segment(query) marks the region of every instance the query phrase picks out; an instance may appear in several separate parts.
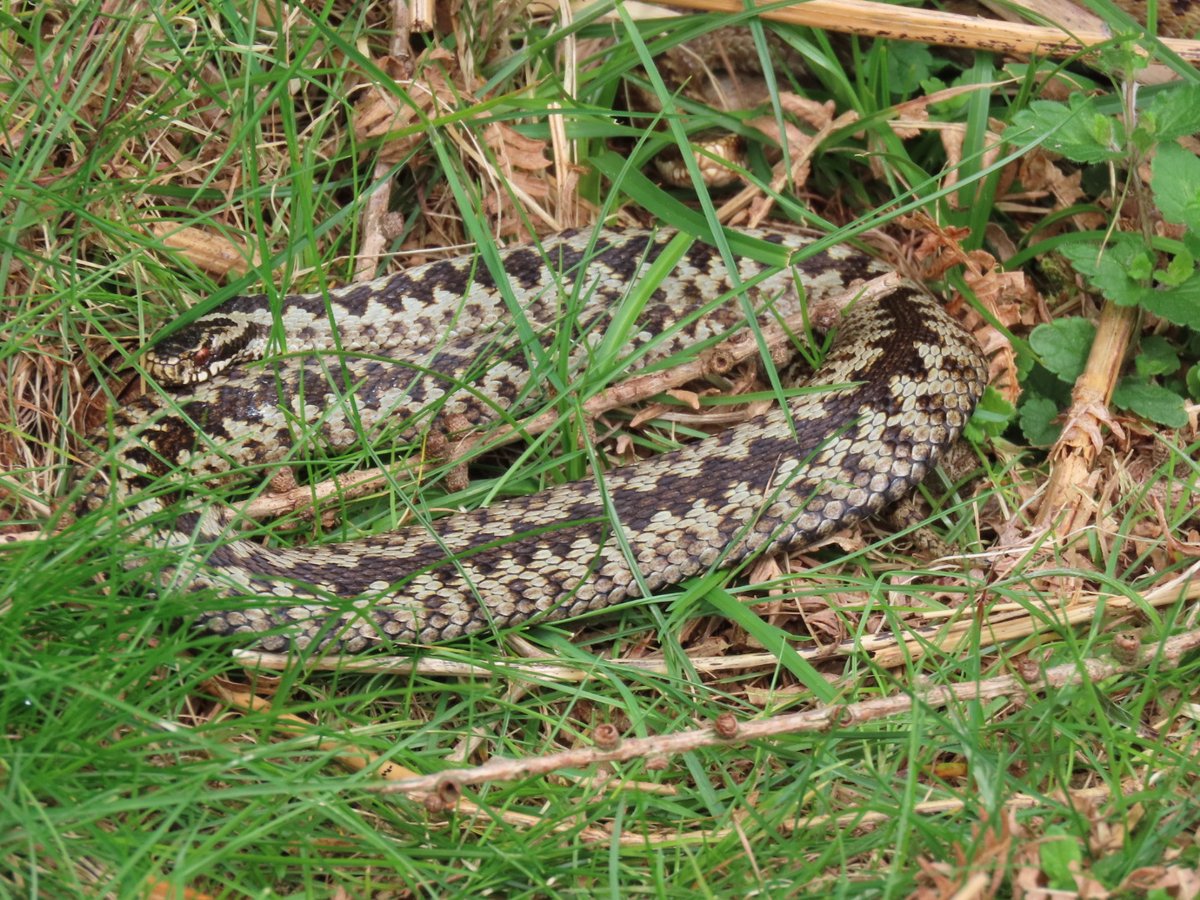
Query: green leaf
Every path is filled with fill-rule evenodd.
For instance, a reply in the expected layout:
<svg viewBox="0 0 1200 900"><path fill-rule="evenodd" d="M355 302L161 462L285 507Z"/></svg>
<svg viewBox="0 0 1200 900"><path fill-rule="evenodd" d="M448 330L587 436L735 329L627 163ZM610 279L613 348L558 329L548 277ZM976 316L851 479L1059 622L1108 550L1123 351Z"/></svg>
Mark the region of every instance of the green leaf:
<svg viewBox="0 0 1200 900"><path fill-rule="evenodd" d="M789 671L823 703L833 703L837 696L836 691L812 664L797 653L791 642L791 635L764 620L737 597L718 585L722 578L722 573L715 573L698 582L709 587L702 594L721 614L741 627L768 651L775 654L781 665Z"/></svg>
<svg viewBox="0 0 1200 900"><path fill-rule="evenodd" d="M932 69L933 56L928 47L922 44L894 42L888 45L888 52L886 57L887 79L886 84L892 96L906 96L920 88L921 80L929 77Z"/></svg>
<svg viewBox="0 0 1200 900"><path fill-rule="evenodd" d="M1122 306L1138 305L1172 323L1200 330L1200 273L1195 272L1180 283L1156 289L1131 277L1131 273L1144 269L1145 251L1140 242L1128 235L1114 235L1112 244L1102 249L1096 242L1082 242L1063 245L1058 250L1090 284L1108 299Z"/></svg>
<svg viewBox="0 0 1200 900"><path fill-rule="evenodd" d="M1188 391L1192 398L1196 400L1200 400L1200 362L1190 368L1187 373L1185 379Z"/></svg>
<svg viewBox="0 0 1200 900"><path fill-rule="evenodd" d="M1077 838L1058 826L1048 827L1039 847L1039 857L1042 870L1047 879L1047 888L1058 891L1075 891L1077 887L1075 873L1081 871L1082 859L1082 851Z"/></svg>
<svg viewBox="0 0 1200 900"><path fill-rule="evenodd" d="M1113 393L1112 402L1119 408L1135 414L1158 424L1174 428L1182 428L1188 424L1183 398L1161 386L1133 377L1129 377L1122 380Z"/></svg>
<svg viewBox="0 0 1200 900"><path fill-rule="evenodd" d="M1152 125L1151 130L1156 141L1162 144L1200 131L1200 85L1192 84L1161 91L1155 95L1144 115L1149 118Z"/></svg>
<svg viewBox="0 0 1200 900"><path fill-rule="evenodd" d="M1013 143L1032 140L1041 135L1048 135L1042 143L1045 148L1080 163L1096 163L1122 158L1124 141L1123 127L1119 120L1097 112L1094 99L1075 93L1070 99L1069 105L1053 101L1035 101L1014 116L1012 126L1006 136Z"/></svg>
<svg viewBox="0 0 1200 900"><path fill-rule="evenodd" d="M1068 244L1059 248L1059 252L1098 290L1107 298L1122 306L1128 306L1140 303L1152 292L1149 286L1131 277L1131 271L1146 267L1137 265L1139 258L1144 258L1145 250L1138 241L1114 236L1114 242L1102 249L1097 242L1083 242Z"/></svg>
<svg viewBox="0 0 1200 900"><path fill-rule="evenodd" d="M1191 251L1185 248L1171 257L1166 267L1155 272L1155 279L1160 283L1168 287L1177 287L1181 285L1195 273L1195 259Z"/></svg>
<svg viewBox="0 0 1200 900"><path fill-rule="evenodd" d="M1036 355L1029 346L1027 341L1020 341L1015 344L1014 349L1016 359L1017 373L1018 378L1022 383L1038 364L1038 360Z"/></svg>
<svg viewBox="0 0 1200 900"><path fill-rule="evenodd" d="M1061 432L1061 425L1054 422L1059 412L1057 405L1047 397L1035 396L1025 400L1020 406L1020 428L1030 446L1050 446L1057 440Z"/></svg>
<svg viewBox="0 0 1200 900"><path fill-rule="evenodd" d="M1073 383L1083 371L1095 334L1095 326L1088 320L1078 317L1068 317L1035 327L1030 336L1030 345L1039 355L1044 366L1066 382Z"/></svg>
<svg viewBox="0 0 1200 900"><path fill-rule="evenodd" d="M1163 337L1156 335L1149 335L1141 341L1139 351L1135 358L1135 367L1138 373L1147 378L1157 375L1165 375L1170 374L1178 370L1180 366L1180 359L1174 346Z"/></svg>
<svg viewBox="0 0 1200 900"><path fill-rule="evenodd" d="M1146 291L1139 301L1146 310L1167 320L1174 324L1200 330L1200 273L1196 273L1178 286Z"/></svg>
<svg viewBox="0 0 1200 900"><path fill-rule="evenodd" d="M1166 220L1187 226L1191 231L1200 230L1200 158L1174 143L1160 144L1151 166L1151 185L1156 204Z"/></svg>
<svg viewBox="0 0 1200 900"><path fill-rule="evenodd" d="M1144 250L1133 255L1129 262L1128 271L1128 276L1141 283L1148 282L1153 276L1155 270L1154 265L1154 259L1148 251Z"/></svg>
<svg viewBox="0 0 1200 900"><path fill-rule="evenodd" d="M1002 434L1015 417L1016 411L1012 404L990 385L985 391L965 429L966 438L978 442L987 436L996 437Z"/></svg>

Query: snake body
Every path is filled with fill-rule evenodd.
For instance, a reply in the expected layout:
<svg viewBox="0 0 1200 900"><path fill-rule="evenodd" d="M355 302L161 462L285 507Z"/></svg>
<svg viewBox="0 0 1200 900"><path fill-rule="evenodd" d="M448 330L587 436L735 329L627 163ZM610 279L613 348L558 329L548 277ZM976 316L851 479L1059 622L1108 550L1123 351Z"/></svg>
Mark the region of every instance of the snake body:
<svg viewBox="0 0 1200 900"><path fill-rule="evenodd" d="M800 547L880 510L912 489L959 434L984 388L987 366L977 345L929 294L908 283L851 307L809 391L790 398L787 405L683 448L548 490L352 542L277 548L238 538L211 511L184 509L167 529L147 521L140 538L178 553L166 586L196 592L199 620L209 629L272 650L311 647L352 653L390 643L436 643L487 629L578 616L773 549ZM284 297L276 314L265 296L235 298L158 345L148 368L181 384L122 407L82 453L82 509L95 509L114 499L131 519L163 519L163 486L273 463L295 454L297 422L333 448L373 438L383 422L396 439L410 438L429 428L427 408L476 424L522 410L531 400L526 357L561 343L572 348L559 391L570 388L570 372L586 366L627 297L672 241L672 232L614 231L563 235L500 252L501 273L471 257L432 263L389 278L324 293ZM798 282L812 302L886 270L865 255L839 246L780 271L743 258L736 281L755 285L742 298L716 249L693 242L646 305L621 354L641 367L744 326L750 304L760 325L799 310ZM268 364L236 359L217 375L217 359L227 353L262 354L274 336L283 335L290 356L270 355ZM749 233L789 251L804 249L809 239L779 232ZM523 341L513 329L515 300L528 323Z"/></svg>

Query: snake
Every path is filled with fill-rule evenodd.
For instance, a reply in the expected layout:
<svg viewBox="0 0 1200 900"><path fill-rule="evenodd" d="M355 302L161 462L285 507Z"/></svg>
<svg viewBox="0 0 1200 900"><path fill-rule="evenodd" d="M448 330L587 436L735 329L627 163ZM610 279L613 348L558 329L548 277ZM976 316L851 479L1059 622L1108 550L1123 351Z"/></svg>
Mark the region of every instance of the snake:
<svg viewBox="0 0 1200 900"><path fill-rule="evenodd" d="M889 289L856 298L842 316L822 362L806 383L768 411L705 438L579 479L434 519L413 504L418 523L352 540L277 547L244 535L230 516L189 492L212 478L260 481L274 466L301 456L309 440L330 451L363 442L418 440L447 421L461 427L515 420L551 395L570 406L581 375L608 359L612 375L661 367L691 348L713 346L730 335L780 322L892 269L860 250L840 244L815 252L811 237L782 230L746 230L739 237L771 252L729 258L712 244L659 228L569 232L499 250L490 262L478 253L431 262L373 281L309 294L236 296L148 346L142 368L159 386L120 406L81 445L74 483L78 514L116 507L137 542L168 557L150 590L181 592L193 603L200 628L264 650L353 654L384 647L434 644L484 632L579 617L775 551L803 548L880 511L912 491L960 435L987 383L987 361L975 339L923 287L898 277ZM644 280L662 278L652 292Z"/></svg>

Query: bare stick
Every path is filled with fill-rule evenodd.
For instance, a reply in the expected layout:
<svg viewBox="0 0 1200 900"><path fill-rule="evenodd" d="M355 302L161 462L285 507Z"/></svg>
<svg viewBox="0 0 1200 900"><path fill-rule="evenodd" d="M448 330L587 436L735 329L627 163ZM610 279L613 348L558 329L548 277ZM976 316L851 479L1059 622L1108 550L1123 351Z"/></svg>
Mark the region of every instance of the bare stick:
<svg viewBox="0 0 1200 900"><path fill-rule="evenodd" d="M309 738L318 749L331 753L338 763L350 771L374 769L377 777L394 782L416 777L412 771L347 742L329 738L312 723L291 714L276 715L276 732L297 739ZM647 841L672 843L712 841L728 834L729 830L679 832L665 829L657 833L623 833L616 835L608 828L596 823L581 830L573 818L551 825L554 831L570 831L585 842L609 845L615 840L624 845L645 846ZM782 833L792 833L799 829L830 825L860 829L882 824L890 819L889 814L869 811L838 815L818 815L805 820L783 822L778 825ZM458 798L453 807L458 817L482 815L486 827L491 827L497 817L515 828L546 828L544 817L509 809L484 809L464 798ZM248 713L272 712L272 700L212 680L204 683L203 688L226 706ZM964 807L964 801L957 798L922 801L913 809L916 814L929 815L958 811ZM1005 809L1033 808L1045 802L1045 798L1016 794L1005 803ZM409 794L422 802L432 815L447 805L439 794L431 792L415 793ZM1072 799L1102 799L1112 795L1109 787L1079 789L1068 793ZM1122 785L1124 794L1131 794L1141 787L1136 784ZM664 790L664 785L641 785L642 790ZM630 782L623 778L621 784L628 787Z"/></svg>
<svg viewBox="0 0 1200 900"><path fill-rule="evenodd" d="M436 13L434 0L412 0L411 7L411 13L412 31L420 33L427 33L434 31L436 19ZM397 0L397 5L400 5L400 0Z"/></svg>
<svg viewBox="0 0 1200 900"><path fill-rule="evenodd" d="M458 797L462 786L535 777L563 769L576 769L603 763L673 755L701 749L792 734L830 731L905 713L918 705L939 709L955 702L984 700L1046 692L1087 681L1094 684L1153 662L1158 670L1177 667L1184 654L1200 647L1200 630L1192 630L1155 644L1133 646L1129 662L1092 658L1047 669L1031 677L1003 676L976 682L952 685L840 706L825 706L798 713L740 722L730 714L720 716L714 724L666 735L622 740L619 735L603 734L603 747L573 749L528 759L496 758L476 767L447 770L436 774L371 786L380 793L434 792L447 799Z"/></svg>

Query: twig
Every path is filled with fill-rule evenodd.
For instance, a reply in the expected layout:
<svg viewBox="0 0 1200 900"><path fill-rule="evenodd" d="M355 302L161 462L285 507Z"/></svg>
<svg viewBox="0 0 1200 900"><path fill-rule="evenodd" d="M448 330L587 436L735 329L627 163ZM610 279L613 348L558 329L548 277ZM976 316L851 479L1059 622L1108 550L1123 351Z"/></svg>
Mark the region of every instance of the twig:
<svg viewBox="0 0 1200 900"><path fill-rule="evenodd" d="M242 711L272 713L278 733L301 739L310 737L318 749L331 753L338 763L353 772L373 768L376 777L401 785L416 777L410 770L351 744L327 738L313 723L291 714L278 714L270 700L252 693L238 690L214 680L205 682L204 689L226 706ZM668 842L672 844L708 842L730 834L728 829L687 831L664 829L658 831L616 834L608 828L594 824L580 830L574 818L550 825L554 831L570 831L582 841L607 845L616 840L623 844L642 846ZM777 826L783 834L824 826L869 828L890 820L891 814L873 811L822 815L782 822ZM510 809L486 809L464 798L458 798L453 809L457 817L482 815L489 828L497 817L513 827L543 829L548 825L543 817ZM912 811L920 816L957 812L966 807L967 802L957 797L919 802ZM1083 799L1098 801L1111 796L1111 789L1106 786L1070 791L1066 796L1067 802ZM1046 803L1046 798L1017 793L1005 802L1006 809L1036 808ZM434 813L445 805L437 792L404 791ZM1127 795L1135 793L1140 786L1130 785L1122 791ZM643 789L649 790L657 786L647 785Z"/></svg>
<svg viewBox="0 0 1200 900"><path fill-rule="evenodd" d="M431 775L370 786L379 793L435 792L448 801L459 796L463 786L535 777L563 769L576 769L603 763L673 755L705 748L800 733L826 732L908 712L917 704L932 708L945 707L956 701L975 701L1054 690L1088 681L1094 684L1153 662L1160 670L1176 667L1185 653L1200 647L1200 630L1192 630L1152 645L1143 646L1131 662L1105 661L1093 658L1049 668L1033 679L1004 675L979 682L936 687L926 690L840 706L825 706L806 711L740 723L731 715L722 716L713 724L672 734L623 740L606 734L606 746L568 750L527 759L496 758L476 767L449 770Z"/></svg>

